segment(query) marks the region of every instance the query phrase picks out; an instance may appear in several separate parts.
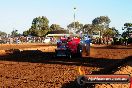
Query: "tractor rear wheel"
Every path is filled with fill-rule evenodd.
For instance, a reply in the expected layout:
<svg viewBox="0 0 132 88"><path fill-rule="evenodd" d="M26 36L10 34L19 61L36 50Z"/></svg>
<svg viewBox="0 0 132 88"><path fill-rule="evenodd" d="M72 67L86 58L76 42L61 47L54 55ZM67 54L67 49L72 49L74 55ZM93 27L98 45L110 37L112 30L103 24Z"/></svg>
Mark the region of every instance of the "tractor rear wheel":
<svg viewBox="0 0 132 88"><path fill-rule="evenodd" d="M73 58L72 57L71 51L69 50L67 50L66 53L66 57L69 59Z"/></svg>
<svg viewBox="0 0 132 88"><path fill-rule="evenodd" d="M77 55L80 57L82 57L82 46L79 44L78 43L77 50Z"/></svg>
<svg viewBox="0 0 132 88"><path fill-rule="evenodd" d="M70 54L66 57L69 59L73 58L72 57L72 55Z"/></svg>

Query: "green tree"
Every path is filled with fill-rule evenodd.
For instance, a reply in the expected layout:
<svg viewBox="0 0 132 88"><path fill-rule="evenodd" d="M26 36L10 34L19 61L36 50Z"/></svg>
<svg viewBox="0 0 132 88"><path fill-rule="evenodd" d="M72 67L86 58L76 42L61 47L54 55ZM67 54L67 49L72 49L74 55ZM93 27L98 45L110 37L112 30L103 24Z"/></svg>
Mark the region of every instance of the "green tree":
<svg viewBox="0 0 132 88"><path fill-rule="evenodd" d="M46 17L42 16L43 17L37 17L33 19L32 23L32 27L30 28L41 30L45 30L49 29L49 24L48 26L49 22L49 21Z"/></svg>
<svg viewBox="0 0 132 88"><path fill-rule="evenodd" d="M100 36L103 36L104 29L102 25L93 25L92 27L92 31L100 31Z"/></svg>
<svg viewBox="0 0 132 88"><path fill-rule="evenodd" d="M40 16L35 18L34 18L32 22L31 28L29 28L29 30L23 32L24 37L25 36L29 35L36 36L45 36L45 33L46 35L49 30L49 21L46 17L42 16L41 18Z"/></svg>
<svg viewBox="0 0 132 88"><path fill-rule="evenodd" d="M83 27L82 31L85 35L85 33L90 34L92 34L93 30L93 25L91 24L85 24Z"/></svg>
<svg viewBox="0 0 132 88"><path fill-rule="evenodd" d="M124 24L124 28L122 30L125 30L122 34L123 37L130 37L130 33L132 33L132 23L126 23ZM126 30L125 29L126 29Z"/></svg>
<svg viewBox="0 0 132 88"><path fill-rule="evenodd" d="M19 35L18 30L13 30L11 33L12 38L13 37L17 37Z"/></svg>
<svg viewBox="0 0 132 88"><path fill-rule="evenodd" d="M69 28L67 29L74 29L74 23L75 25L75 29L76 31L74 32L80 32L83 28L83 24L82 24L77 21L78 22L73 23L75 22L70 23L67 27Z"/></svg>
<svg viewBox="0 0 132 88"><path fill-rule="evenodd" d="M0 31L0 36L5 36L8 35L4 32Z"/></svg>
<svg viewBox="0 0 132 88"><path fill-rule="evenodd" d="M123 39L124 38L127 37L129 33L127 32L129 31L124 31L122 34Z"/></svg>
<svg viewBox="0 0 132 88"><path fill-rule="evenodd" d="M115 34L115 35L119 35L119 31L114 27L111 28L112 30Z"/></svg>
<svg viewBox="0 0 132 88"><path fill-rule="evenodd" d="M68 34L70 32L67 30L56 30L52 31L49 31L48 34Z"/></svg>
<svg viewBox="0 0 132 88"><path fill-rule="evenodd" d="M38 36L38 31L40 31L32 28L30 29L29 30L29 35L36 36Z"/></svg>
<svg viewBox="0 0 132 88"><path fill-rule="evenodd" d="M59 30L61 29L60 25L54 24L53 23L50 27L51 32L52 31Z"/></svg>
<svg viewBox="0 0 132 88"><path fill-rule="evenodd" d="M28 36L29 35L29 31L24 31L23 34L23 36Z"/></svg>
<svg viewBox="0 0 132 88"><path fill-rule="evenodd" d="M108 16L101 16L96 18L92 21L93 27L94 28L92 29L97 30L101 32L101 36L105 36L103 37L108 36L106 37L110 36L114 36L119 34L119 31L114 28L115 27L109 28L109 24L111 21Z"/></svg>
<svg viewBox="0 0 132 88"><path fill-rule="evenodd" d="M124 28L127 28L132 27L132 23L125 23L124 26Z"/></svg>
<svg viewBox="0 0 132 88"><path fill-rule="evenodd" d="M38 30L38 34L36 35L41 36L45 36L48 32L50 30Z"/></svg>
<svg viewBox="0 0 132 88"><path fill-rule="evenodd" d="M93 25L103 25L105 27L103 28L108 28L109 26L110 21L111 22L108 16L102 16L95 18L92 22Z"/></svg>
<svg viewBox="0 0 132 88"><path fill-rule="evenodd" d="M77 21L76 23L75 21L75 28L78 29L79 29L83 28L83 24L82 24ZM70 28L74 28L74 22L71 23L66 27Z"/></svg>
<svg viewBox="0 0 132 88"><path fill-rule="evenodd" d="M108 29L103 31L103 36L108 37L112 37L116 35L116 34L115 30L114 32L112 28L108 28Z"/></svg>

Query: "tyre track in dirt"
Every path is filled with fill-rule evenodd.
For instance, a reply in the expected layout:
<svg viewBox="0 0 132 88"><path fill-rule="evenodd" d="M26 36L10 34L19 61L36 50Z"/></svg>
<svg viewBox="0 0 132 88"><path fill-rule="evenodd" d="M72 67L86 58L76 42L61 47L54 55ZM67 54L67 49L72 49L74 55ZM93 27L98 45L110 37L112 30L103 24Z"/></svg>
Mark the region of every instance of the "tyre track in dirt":
<svg viewBox="0 0 132 88"><path fill-rule="evenodd" d="M123 59L122 60L122 61L117 64L116 64L108 69L104 70L102 71L104 72L100 71L99 73L104 73L105 71L105 74L129 74L132 78L132 58L131 60L132 57L131 52L131 48L130 47L127 47L122 49L127 49L128 48L129 49L130 48L130 50L126 52L127 51L123 51L125 52L124 55L126 53L127 57ZM130 88L130 83L126 83L128 84L95 84L94 87L90 87L93 88ZM123 55L122 53L121 55Z"/></svg>
<svg viewBox="0 0 132 88"><path fill-rule="evenodd" d="M130 60L132 57L131 58L130 57L128 61L128 59L126 60L125 61L122 65L115 69L117 69L117 70L111 73L116 74L129 74L132 78L132 60ZM130 83L125 83L127 84L97 84L96 83L95 88L130 88Z"/></svg>

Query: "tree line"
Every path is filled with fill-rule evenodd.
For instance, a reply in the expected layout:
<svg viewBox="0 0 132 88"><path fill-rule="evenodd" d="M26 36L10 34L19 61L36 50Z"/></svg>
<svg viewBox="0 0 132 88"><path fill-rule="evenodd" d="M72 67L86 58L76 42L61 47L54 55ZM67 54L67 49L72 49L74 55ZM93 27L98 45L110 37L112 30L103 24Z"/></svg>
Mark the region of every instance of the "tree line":
<svg viewBox="0 0 132 88"><path fill-rule="evenodd" d="M67 26L69 29L73 29L74 27L78 30L76 31L77 33L81 31L82 33L87 34L91 34L91 36L93 32L96 31L100 31L101 35L101 36L108 37L112 37L119 34L119 31L114 27L110 28L109 25L111 21L108 16L102 16L98 17L94 19L93 18L92 24L85 24L83 25L82 23L76 22L75 23L73 22Z"/></svg>
<svg viewBox="0 0 132 88"><path fill-rule="evenodd" d="M63 28L58 24L53 24L49 25L49 21L47 17L43 16L39 17L41 16L34 18L32 21L31 27L28 30L24 31L22 35L25 36L32 35L30 36L35 36L39 37L44 36L50 33L54 34L59 33L69 33L69 30L73 29L73 31L75 27L76 31L74 32L79 33L81 33L79 32L86 34L91 34L95 31L100 31L102 37L103 36L108 37L112 37L119 34L119 32L115 27L111 27L110 29L109 25L111 21L109 17L107 16L103 16L97 17L94 19L93 19L91 24L83 24L77 21L76 22L72 22L69 24L67 26L68 29L67 30ZM19 35L18 30L14 30L11 32L11 36L16 37L16 36L20 36L20 33ZM131 27L132 27L132 23L125 23L124 25L124 29ZM2 32L0 31L0 36L3 35L7 34L4 32ZM127 33L129 31L125 31L123 34Z"/></svg>
<svg viewBox="0 0 132 88"><path fill-rule="evenodd" d="M92 34L93 31L100 31L102 36L113 36L119 34L118 30L115 29L115 27L109 28L109 25L111 21L108 16L101 16L94 19L93 18L92 24L83 24L77 21L78 22L72 22L68 25L67 26L68 30L63 30L65 29L60 26L61 25L55 24L53 24L49 26L49 22L48 18L47 18L43 16L41 17L37 17L33 19L32 24L30 29L29 27L29 30L23 32L24 37L25 36L29 35L36 36L44 36L49 33L68 33L69 30L74 29L75 26L76 31L74 32L78 33L81 32L83 33Z"/></svg>

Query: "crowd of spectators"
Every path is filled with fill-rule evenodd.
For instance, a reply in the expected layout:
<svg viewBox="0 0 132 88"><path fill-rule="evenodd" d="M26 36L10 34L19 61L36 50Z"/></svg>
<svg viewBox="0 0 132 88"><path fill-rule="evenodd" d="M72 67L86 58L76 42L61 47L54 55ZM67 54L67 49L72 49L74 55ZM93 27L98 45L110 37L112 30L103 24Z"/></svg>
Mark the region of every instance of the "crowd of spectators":
<svg viewBox="0 0 132 88"><path fill-rule="evenodd" d="M45 38L43 37L31 37L33 36L27 37L21 36L19 37L0 37L0 43L3 44L17 44L30 43L43 43L43 42Z"/></svg>
<svg viewBox="0 0 132 88"><path fill-rule="evenodd" d="M26 37L22 36L18 36L20 37L0 37L0 44L16 44L31 43L44 43L44 40L47 38L43 37L38 37L28 36ZM94 44L98 44L113 45L127 45L131 43L132 43L132 38L124 37L125 38L121 37L120 38L114 37L103 37L101 38L97 37L92 39L91 37L91 43ZM57 42L57 38L53 37L50 37L50 42L52 43Z"/></svg>
<svg viewBox="0 0 132 88"><path fill-rule="evenodd" d="M105 37L101 38L97 37L98 38L92 39L92 43L95 44L99 44L112 45L127 45L132 43L132 38L128 37L130 38L126 37Z"/></svg>

